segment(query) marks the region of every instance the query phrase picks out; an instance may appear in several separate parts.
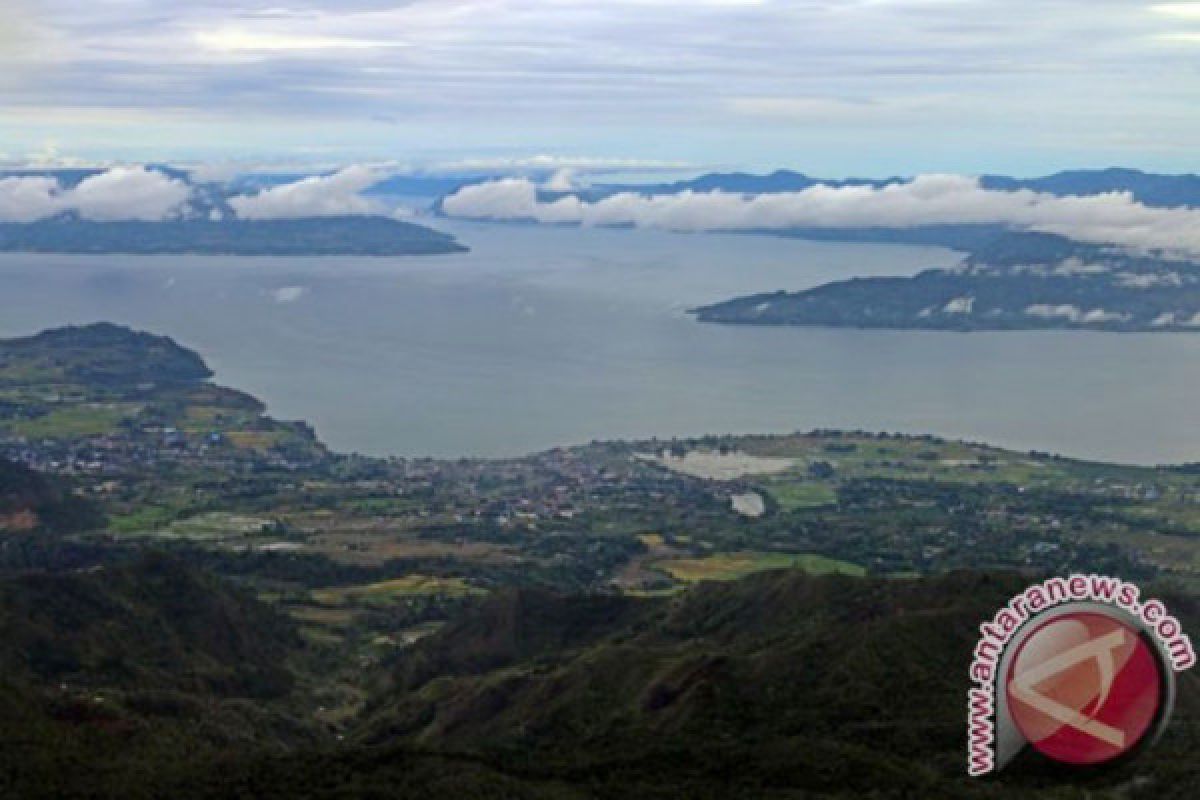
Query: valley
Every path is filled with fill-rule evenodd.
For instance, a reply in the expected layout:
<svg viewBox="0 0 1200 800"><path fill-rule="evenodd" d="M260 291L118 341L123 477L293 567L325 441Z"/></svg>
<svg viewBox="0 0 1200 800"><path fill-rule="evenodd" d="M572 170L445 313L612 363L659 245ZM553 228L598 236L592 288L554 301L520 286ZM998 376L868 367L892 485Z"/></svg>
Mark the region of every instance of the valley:
<svg viewBox="0 0 1200 800"><path fill-rule="evenodd" d="M959 669L953 669L983 611L1027 577L1085 569L1120 574L1170 594L1174 606L1192 610L1200 583L1200 468L1111 465L921 436L842 431L587 443L508 460L375 458L332 452L303 423L275 420L256 398L216 384L201 356L167 338L100 323L0 343L0 524L0 625L10 643L3 698L15 727L3 727L1 787L47 787L45 796L78 797L100 780L100 796L206 796L235 780L254 796L318 796L323 779L300 763L346 769L373 787L421 786L422 796L490 796L494 785L518 797L614 796L618 786L642 786L647 797L693 786L696 796L786 797L791 791L829 792L894 776L913 791L980 792L957 779ZM794 672L864 626L872 632L844 656L868 665L916 647L928 672L842 687L831 672ZM890 685L914 687L925 712L889 704L890 723L868 721ZM110 769L47 779L66 752ZM1183 712L1164 754L1193 740L1198 722ZM863 750L866 732L886 746L887 757ZM1194 682L1183 685L1185 710L1194 702ZM827 774L818 762L836 754L837 771ZM664 774L647 768L656 759L676 765ZM840 723L818 709L837 707Z"/></svg>

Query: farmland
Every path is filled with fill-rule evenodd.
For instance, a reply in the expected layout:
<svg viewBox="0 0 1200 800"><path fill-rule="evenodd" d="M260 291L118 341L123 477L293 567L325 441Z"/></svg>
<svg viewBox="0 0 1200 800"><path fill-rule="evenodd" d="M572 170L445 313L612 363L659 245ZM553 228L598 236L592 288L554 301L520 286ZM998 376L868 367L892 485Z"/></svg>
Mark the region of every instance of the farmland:
<svg viewBox="0 0 1200 800"><path fill-rule="evenodd" d="M800 569L811 574L840 574L856 576L863 576L866 572L862 567L849 563L811 554L765 553L758 552L736 552L698 558L669 560L656 563L656 567L668 573L673 579L686 583L692 583L708 580L726 581L739 579L756 572L775 569Z"/></svg>

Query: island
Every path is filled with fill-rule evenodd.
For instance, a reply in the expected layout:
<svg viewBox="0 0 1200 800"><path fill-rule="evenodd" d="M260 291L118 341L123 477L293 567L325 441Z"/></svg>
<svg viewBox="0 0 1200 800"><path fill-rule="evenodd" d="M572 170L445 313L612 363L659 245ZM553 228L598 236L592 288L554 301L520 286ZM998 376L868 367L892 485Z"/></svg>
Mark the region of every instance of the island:
<svg viewBox="0 0 1200 800"><path fill-rule="evenodd" d="M698 320L711 323L964 331L1059 329L1075 329L1120 332L1200 332L1200 263L1165 253L1135 253L1112 247L1076 242L1050 234L1006 233L974 248L963 262L954 268L926 270L912 277L853 278L802 291L757 294L691 309Z"/></svg>
<svg viewBox="0 0 1200 800"><path fill-rule="evenodd" d="M71 254L177 255L182 254L253 256L393 256L445 254L463 252L467 249L452 236L417 224L377 215L354 215L284 219L193 218L157 221L92 221L69 215L26 223L0 223L0 252L25 252Z"/></svg>

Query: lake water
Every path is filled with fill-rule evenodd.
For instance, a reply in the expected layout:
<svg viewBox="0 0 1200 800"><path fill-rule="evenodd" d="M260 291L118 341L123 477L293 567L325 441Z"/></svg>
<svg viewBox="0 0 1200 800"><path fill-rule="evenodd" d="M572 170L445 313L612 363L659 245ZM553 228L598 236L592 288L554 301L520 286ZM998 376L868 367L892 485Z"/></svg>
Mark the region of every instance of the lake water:
<svg viewBox="0 0 1200 800"><path fill-rule="evenodd" d="M820 427L933 433L1085 457L1145 463L1200 461L1200 335L1126 335L1062 332L960 334L701 325L683 313L687 307L758 291L796 289L851 275L905 274L957 261L955 253L931 248L803 242L769 237L439 223L474 249L467 255L416 258L259 259L0 255L0 336L22 335L62 324L109 320L170 335L205 356L222 383L247 390L265 400L275 416L310 420L322 438L339 450L412 456L511 455L595 439L705 434L712 432L782 432Z"/></svg>

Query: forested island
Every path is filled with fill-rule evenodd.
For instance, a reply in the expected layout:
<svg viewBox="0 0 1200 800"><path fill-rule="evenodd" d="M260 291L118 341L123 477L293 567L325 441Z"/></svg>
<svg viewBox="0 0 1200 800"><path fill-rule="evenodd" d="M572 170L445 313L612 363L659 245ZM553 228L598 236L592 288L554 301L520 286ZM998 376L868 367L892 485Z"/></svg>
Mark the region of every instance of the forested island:
<svg viewBox="0 0 1200 800"><path fill-rule="evenodd" d="M355 215L285 219L194 218L156 221L94 221L66 215L28 223L0 223L0 252L26 252L80 254L180 255L184 254L258 256L392 256L446 254L466 251L452 236L419 225L382 216Z"/></svg>
<svg viewBox="0 0 1200 800"><path fill-rule="evenodd" d="M926 270L913 277L854 278L803 291L758 294L693 309L701 322L762 325L786 325L969 331L994 330L1073 329L1125 332L1200 332L1200 264L1167 254L1139 254L1105 246L1080 243L1049 234L1009 233L973 248L964 262L955 268Z"/></svg>

